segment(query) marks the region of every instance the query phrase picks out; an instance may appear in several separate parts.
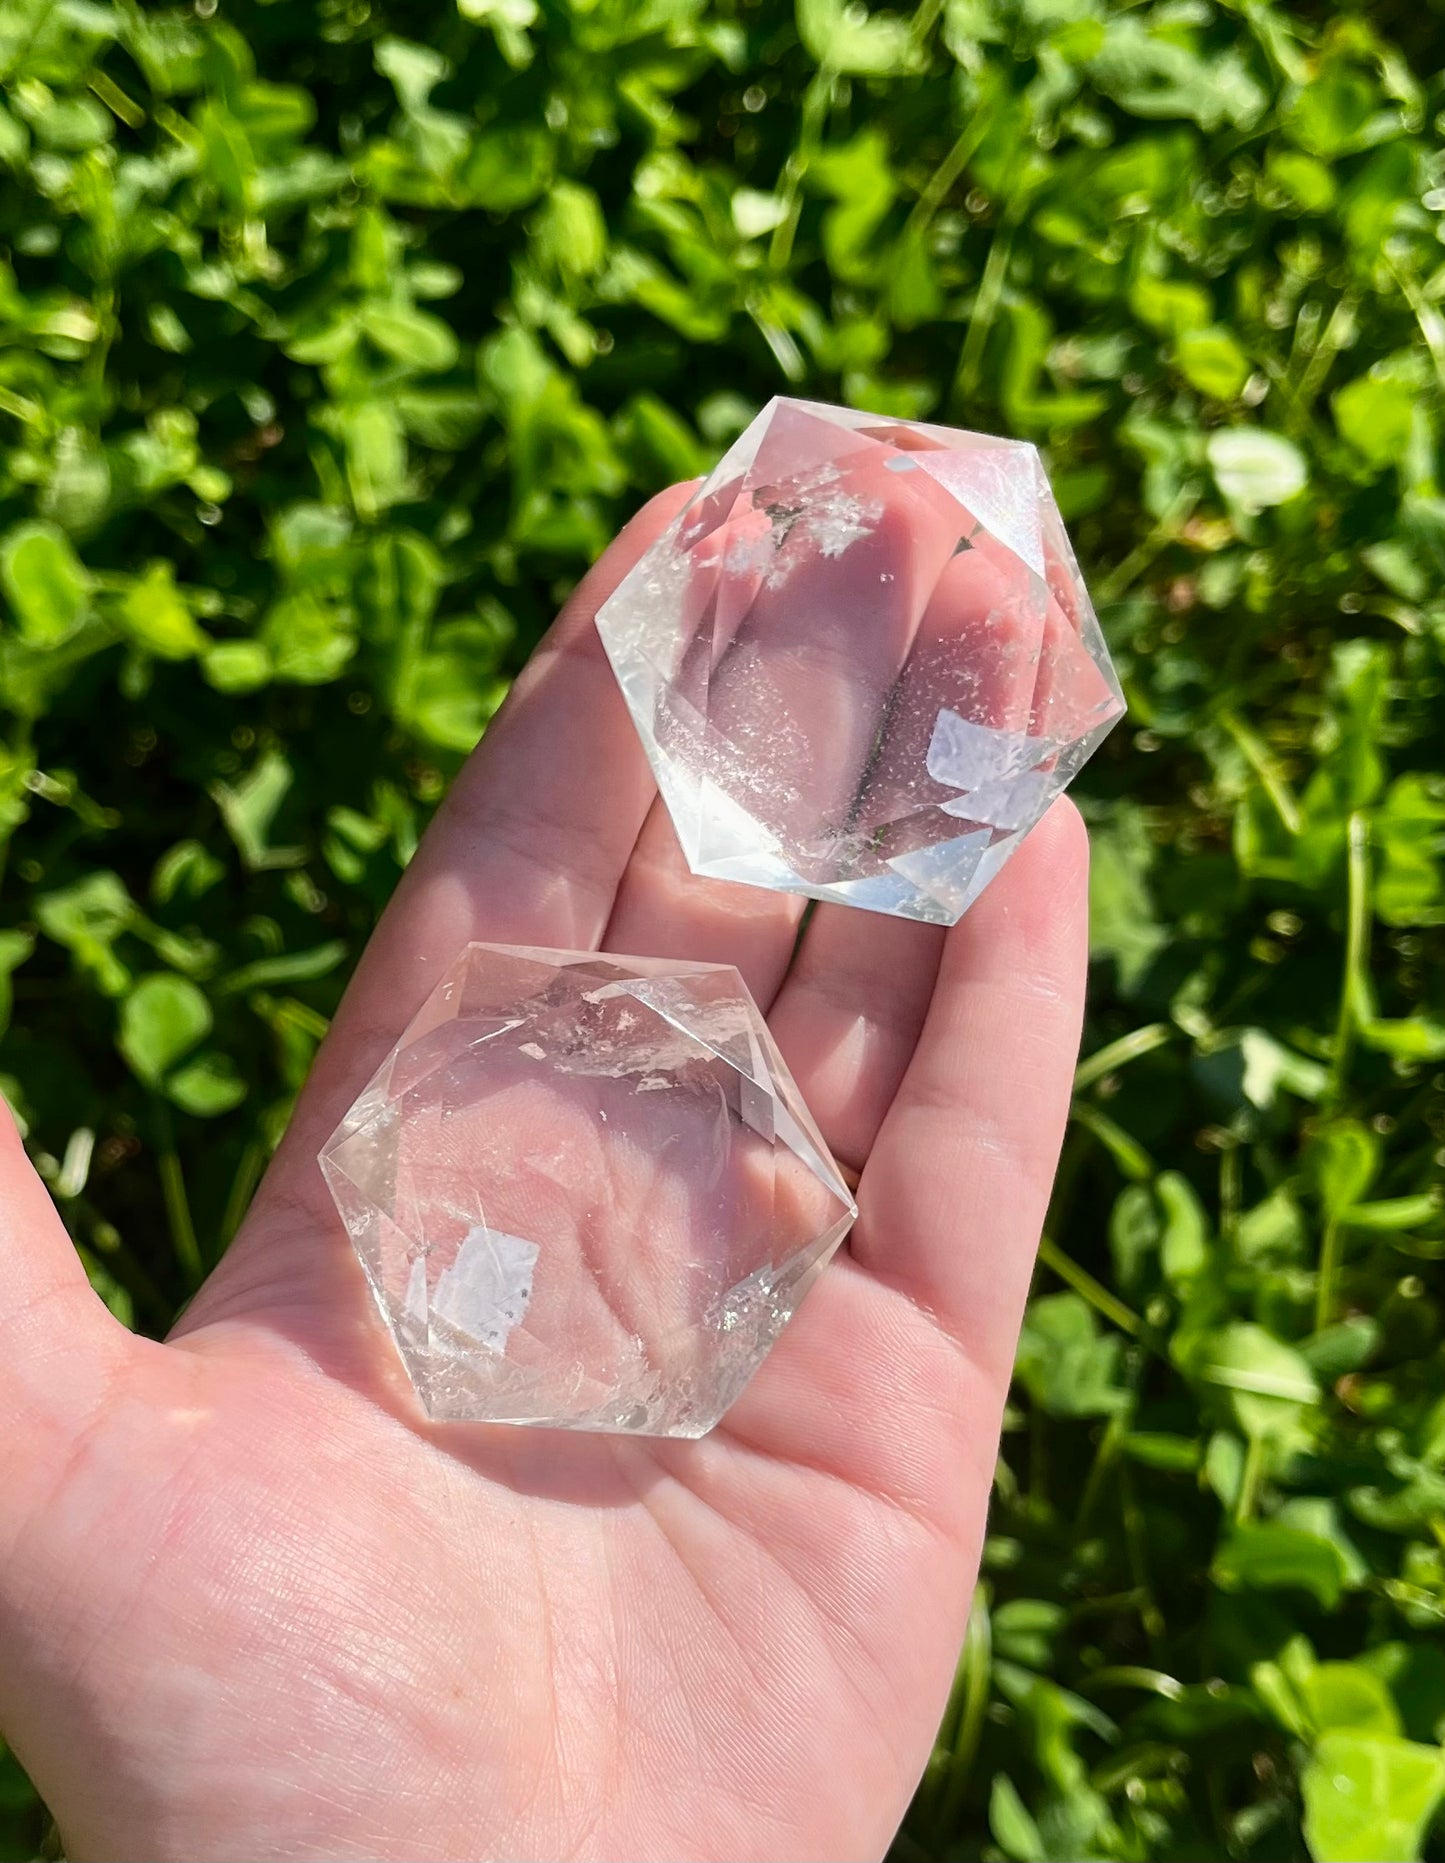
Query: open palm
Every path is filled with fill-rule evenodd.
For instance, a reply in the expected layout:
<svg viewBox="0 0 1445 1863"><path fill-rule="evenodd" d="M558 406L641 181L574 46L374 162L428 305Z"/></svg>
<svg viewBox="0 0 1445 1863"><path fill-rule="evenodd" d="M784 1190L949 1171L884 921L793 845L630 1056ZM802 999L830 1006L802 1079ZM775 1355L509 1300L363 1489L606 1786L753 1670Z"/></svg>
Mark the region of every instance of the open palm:
<svg viewBox="0 0 1445 1863"><path fill-rule="evenodd" d="M974 910L951 932L824 906L797 941L800 901L688 875L591 625L596 607L679 505L674 491L644 511L579 589L451 794L369 947L245 1229L166 1346L130 1337L100 1307L8 1120L0 1152L0 1724L54 1810L71 1857L790 1858L879 1855L897 1825L928 1753L967 1616L1017 1328L1065 1115L1082 992L1085 847L1077 815L1058 804ZM446 965L469 938L735 962L748 980L835 1154L861 1173L858 1226L740 1402L705 1441L653 1441L426 1422L401 1374L314 1162L318 1146Z"/></svg>

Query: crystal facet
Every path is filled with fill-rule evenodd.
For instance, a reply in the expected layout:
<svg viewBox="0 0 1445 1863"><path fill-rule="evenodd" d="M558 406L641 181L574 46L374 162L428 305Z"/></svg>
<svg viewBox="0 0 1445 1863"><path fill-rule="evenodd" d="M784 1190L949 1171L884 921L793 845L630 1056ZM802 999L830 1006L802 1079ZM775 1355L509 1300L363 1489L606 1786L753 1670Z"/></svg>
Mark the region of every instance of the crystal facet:
<svg viewBox="0 0 1445 1863"><path fill-rule="evenodd" d="M1023 443L789 399L772 401L601 609L596 622L693 871L947 925L958 919L1124 711L1121 691L1035 447Z"/></svg>
<svg viewBox="0 0 1445 1863"><path fill-rule="evenodd" d="M737 971L727 966L471 944L443 978L321 1153L322 1170L414 1386L430 1416L686 1437L703 1435L736 1398L849 1228L855 1212L851 1196Z"/></svg>

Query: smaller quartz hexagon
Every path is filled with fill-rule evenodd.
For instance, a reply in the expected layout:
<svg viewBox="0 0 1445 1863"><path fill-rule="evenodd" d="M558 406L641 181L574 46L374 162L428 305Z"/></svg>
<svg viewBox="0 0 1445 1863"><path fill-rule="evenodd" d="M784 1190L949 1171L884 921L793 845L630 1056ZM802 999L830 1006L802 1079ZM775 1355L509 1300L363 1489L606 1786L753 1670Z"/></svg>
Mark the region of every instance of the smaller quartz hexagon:
<svg viewBox="0 0 1445 1863"><path fill-rule="evenodd" d="M327 1182L413 1385L431 1417L688 1437L704 1435L736 1398L851 1225L855 1204L737 971L727 966L471 944L446 974L319 1156Z"/></svg>
<svg viewBox="0 0 1445 1863"><path fill-rule="evenodd" d="M1030 444L780 397L766 407L599 611L597 625L693 871L946 925L958 919L1124 711L1121 691L1036 449Z"/></svg>

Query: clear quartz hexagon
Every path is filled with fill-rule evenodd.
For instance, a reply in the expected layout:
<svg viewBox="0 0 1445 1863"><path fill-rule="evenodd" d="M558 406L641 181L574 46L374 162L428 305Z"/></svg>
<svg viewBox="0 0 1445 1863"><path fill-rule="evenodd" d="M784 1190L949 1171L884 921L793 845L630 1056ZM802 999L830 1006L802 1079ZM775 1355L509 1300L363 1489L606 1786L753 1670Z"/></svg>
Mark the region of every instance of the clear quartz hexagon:
<svg viewBox="0 0 1445 1863"><path fill-rule="evenodd" d="M737 971L725 966L472 944L446 974L321 1153L322 1170L421 1403L432 1417L688 1437L704 1435L737 1397L852 1224L853 1200Z"/></svg>
<svg viewBox="0 0 1445 1863"><path fill-rule="evenodd" d="M1120 687L1035 447L1028 444L780 397L766 407L598 613L597 624L693 871L947 925L958 919L1124 711Z"/></svg>

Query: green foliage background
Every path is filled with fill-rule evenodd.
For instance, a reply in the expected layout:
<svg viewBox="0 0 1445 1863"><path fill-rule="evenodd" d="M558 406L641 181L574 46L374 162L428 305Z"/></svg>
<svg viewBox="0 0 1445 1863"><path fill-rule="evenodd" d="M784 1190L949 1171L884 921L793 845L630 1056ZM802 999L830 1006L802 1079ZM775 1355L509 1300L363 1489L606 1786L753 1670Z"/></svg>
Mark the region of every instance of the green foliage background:
<svg viewBox="0 0 1445 1863"><path fill-rule="evenodd" d="M116 0L5 0L0 7L0 1029L0 1077L102 1294L135 1325L159 1332L238 1222L354 957L439 795L565 589L645 492L699 469L780 389L1020 434L1042 445L1124 675L1132 711L1081 785L1095 832L1095 984L1076 1108L1018 1373L985 1570L956 1692L900 1857L1441 1858L1445 1497L1440 1164L1445 1137L1442 382L1445 378L1444 18L1438 0L1330 8L1265 0L926 0L910 18L819 0L557 0L199 0L186 12ZM0 1856L31 1856L42 1818L16 1765L0 1756Z"/></svg>

